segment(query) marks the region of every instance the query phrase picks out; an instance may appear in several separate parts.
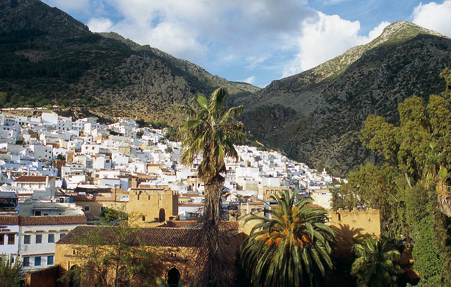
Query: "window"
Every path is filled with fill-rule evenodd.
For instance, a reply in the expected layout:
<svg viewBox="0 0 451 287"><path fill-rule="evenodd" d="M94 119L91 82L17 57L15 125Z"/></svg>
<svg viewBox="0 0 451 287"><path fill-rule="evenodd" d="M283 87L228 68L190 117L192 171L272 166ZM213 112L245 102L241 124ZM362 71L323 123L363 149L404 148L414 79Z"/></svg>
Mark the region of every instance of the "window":
<svg viewBox="0 0 451 287"><path fill-rule="evenodd" d="M48 257L47 255L47 265L53 265L54 263L54 257L53 255L49 255Z"/></svg>
<svg viewBox="0 0 451 287"><path fill-rule="evenodd" d="M36 234L36 243L38 244L42 243L42 234Z"/></svg>
<svg viewBox="0 0 451 287"><path fill-rule="evenodd" d="M36 256L35 259L34 266L40 266L41 264L41 257L40 256Z"/></svg>
<svg viewBox="0 0 451 287"><path fill-rule="evenodd" d="M4 245L4 234L0 234L0 245Z"/></svg>
<svg viewBox="0 0 451 287"><path fill-rule="evenodd" d="M61 233L60 235L60 239L61 239L67 234L65 233Z"/></svg>
<svg viewBox="0 0 451 287"><path fill-rule="evenodd" d="M14 245L15 243L15 234L8 234L8 244L10 245Z"/></svg>
<svg viewBox="0 0 451 287"><path fill-rule="evenodd" d="M24 235L24 244L30 244L31 239L31 235Z"/></svg>
<svg viewBox="0 0 451 287"><path fill-rule="evenodd" d="M41 211L35 211L35 216L41 216Z"/></svg>
<svg viewBox="0 0 451 287"><path fill-rule="evenodd" d="M54 234L48 234L48 243L54 243L55 242L55 238Z"/></svg>
<svg viewBox="0 0 451 287"><path fill-rule="evenodd" d="M23 257L23 266L25 267L30 266L30 257Z"/></svg>
<svg viewBox="0 0 451 287"><path fill-rule="evenodd" d="M142 221L145 221L145 216L142 216Z"/></svg>
<svg viewBox="0 0 451 287"><path fill-rule="evenodd" d="M84 209L85 212L89 212L90 211L90 207L89 206L85 206Z"/></svg>

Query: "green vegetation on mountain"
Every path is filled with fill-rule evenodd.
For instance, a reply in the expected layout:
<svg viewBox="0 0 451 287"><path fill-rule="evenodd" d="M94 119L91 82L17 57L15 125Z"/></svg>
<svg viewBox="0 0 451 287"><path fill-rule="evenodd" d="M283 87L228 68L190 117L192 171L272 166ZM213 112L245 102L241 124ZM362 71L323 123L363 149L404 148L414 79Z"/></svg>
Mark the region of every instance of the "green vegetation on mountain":
<svg viewBox="0 0 451 287"><path fill-rule="evenodd" d="M93 113L106 118L125 116L158 122L177 122L177 115L171 109L174 105L185 104L197 93L209 94L221 86L227 87L230 94L240 96L255 92L259 88L246 84L229 82L222 78L211 75L203 69L187 61L178 59L149 46L142 46L114 33L92 34L86 26L56 8L52 8L38 0L0 0L0 74L0 92L2 96L1 107L36 106L48 106L56 104L63 107L78 107L87 108Z"/></svg>
<svg viewBox="0 0 451 287"><path fill-rule="evenodd" d="M325 167L331 174L344 177L366 160L376 163L380 160L359 144L358 135L368 114L384 116L391 124L399 121L395 111L397 104L414 94L424 98L443 89L443 84L437 76L440 71L451 64L451 40L434 32L406 22L398 22L388 26L380 36L367 44L351 48L342 55L300 74L274 81L263 90L245 83L231 82L210 74L200 67L182 59L178 59L153 47L140 45L115 33L91 33L86 26L56 8L52 8L38 0L0 0L0 107L45 106L60 105L65 113L72 116L94 114L102 118L111 119L121 116L155 122L165 122L170 125L181 123L179 116L171 107L186 104L198 93L209 95L219 87L226 87L230 95L228 106L244 105L243 121L255 140L269 147L280 150L293 159L304 162L319 169ZM78 110L66 111L69 107Z"/></svg>
<svg viewBox="0 0 451 287"><path fill-rule="evenodd" d="M332 174L343 177L356 168L364 161L376 162L377 158L359 143L358 137L364 121L369 114L384 116L389 122L394 123L399 121L396 111L397 104L414 94L423 98L443 90L443 83L438 76L444 68L451 65L451 40L436 33L407 22L397 22L387 27L380 36L368 44L352 48L342 55L303 73L275 81L252 96L234 98L234 104L243 104L245 108L243 116L244 123L259 141L284 150L289 157L318 168L325 167Z"/></svg>

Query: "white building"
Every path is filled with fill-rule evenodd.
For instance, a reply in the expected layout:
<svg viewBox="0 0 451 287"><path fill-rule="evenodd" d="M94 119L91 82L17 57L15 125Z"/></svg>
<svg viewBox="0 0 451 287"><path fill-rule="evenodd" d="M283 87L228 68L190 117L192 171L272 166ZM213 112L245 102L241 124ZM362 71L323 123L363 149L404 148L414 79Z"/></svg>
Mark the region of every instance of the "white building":
<svg viewBox="0 0 451 287"><path fill-rule="evenodd" d="M55 126L58 124L58 114L50 113L42 113L41 118L41 120L44 125L48 125Z"/></svg>
<svg viewBox="0 0 451 287"><path fill-rule="evenodd" d="M50 198L55 196L56 192L55 181L55 177L51 176L21 176L12 182L12 188L16 190L19 197L28 197L32 196L34 198L39 199Z"/></svg>
<svg viewBox="0 0 451 287"><path fill-rule="evenodd" d="M19 216L19 254L23 264L24 272L46 268L55 264L55 243L78 225L84 225L87 223L84 215L65 215L61 216Z"/></svg>
<svg viewBox="0 0 451 287"><path fill-rule="evenodd" d="M53 157L53 148L49 146L37 145L31 145L27 148L30 150L30 157L33 158L43 160L51 160Z"/></svg>
<svg viewBox="0 0 451 287"><path fill-rule="evenodd" d="M16 215L0 215L0 254L7 254L7 255L11 254L16 257L19 253L18 251L19 249L19 217Z"/></svg>

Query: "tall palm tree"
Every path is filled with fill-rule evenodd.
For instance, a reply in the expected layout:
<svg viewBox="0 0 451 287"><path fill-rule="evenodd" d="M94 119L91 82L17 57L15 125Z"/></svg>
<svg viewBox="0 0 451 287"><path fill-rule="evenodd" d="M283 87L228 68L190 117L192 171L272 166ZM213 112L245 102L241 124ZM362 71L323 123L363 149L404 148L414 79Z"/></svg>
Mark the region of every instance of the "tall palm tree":
<svg viewBox="0 0 451 287"><path fill-rule="evenodd" d="M327 274L333 267L331 252L336 243L335 232L325 224L327 219L325 210L320 208L312 208L307 205L312 203L312 199L306 198L296 203L294 193L287 190L271 197L278 202L278 207L268 210L270 218L254 215L249 217L246 222L254 220L258 221L251 231L250 236L246 238L241 247L241 256L244 268L248 274L254 286L318 286L322 285Z"/></svg>
<svg viewBox="0 0 451 287"><path fill-rule="evenodd" d="M226 88L219 88L213 92L209 100L204 95L198 95L196 99L197 104L195 107L185 106L181 107L181 111L187 116L187 120L179 127L179 133L182 137L184 150L182 157L182 163L188 165L193 163L197 156L201 155L202 159L197 171L199 178L204 182L205 192L204 214L198 239L204 246L205 253L201 262L204 267L199 275L197 284L201 286L208 284L212 286L227 286L232 284L235 255L227 249L233 248L233 237L219 228L220 214L220 198L226 170L225 157L239 158L233 143L241 143L244 138L244 126L236 118L242 111L242 106L226 109L225 103L227 96Z"/></svg>
<svg viewBox="0 0 451 287"><path fill-rule="evenodd" d="M352 266L351 275L358 276L357 281L357 285L360 287L368 287L397 286L396 283L397 275L401 274L402 270L399 265L394 262L401 256L398 250L391 250L388 248L387 241L380 241L376 238L371 237L367 237L363 239L362 243L358 243L353 246L353 249L357 257Z"/></svg>
<svg viewBox="0 0 451 287"><path fill-rule="evenodd" d="M226 110L225 103L227 96L227 90L224 88L219 88L212 93L210 100L202 95L198 95L196 99L198 106L194 107L184 106L180 108L188 118L179 128L179 133L182 137L183 141L184 152L182 156L182 163L188 165L193 163L197 155L201 154L202 160L197 170L199 178L204 182L206 191L205 198L205 219L215 226L219 219L219 203L221 188L224 181L223 175L226 171L225 160L227 156L238 159L238 154L233 144L240 143L244 140L244 127L241 122L237 121L236 117L240 115L242 111L242 106L234 107Z"/></svg>

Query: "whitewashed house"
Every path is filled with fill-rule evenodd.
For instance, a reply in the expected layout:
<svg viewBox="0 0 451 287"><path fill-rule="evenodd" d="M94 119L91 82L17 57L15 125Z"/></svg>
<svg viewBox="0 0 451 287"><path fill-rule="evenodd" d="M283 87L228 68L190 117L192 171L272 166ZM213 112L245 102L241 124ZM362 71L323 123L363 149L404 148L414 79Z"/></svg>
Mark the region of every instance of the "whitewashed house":
<svg viewBox="0 0 451 287"><path fill-rule="evenodd" d="M22 176L12 181L12 188L17 191L18 197L21 198L28 197L32 196L32 197L37 199L50 198L55 196L56 192L55 181L55 177L49 176Z"/></svg>
<svg viewBox="0 0 451 287"><path fill-rule="evenodd" d="M84 215L63 215L61 216L19 216L19 252L25 272L46 268L55 264L55 243L78 225L84 225L87 223Z"/></svg>
<svg viewBox="0 0 451 287"><path fill-rule="evenodd" d="M0 215L0 255L3 254L9 255L10 254L14 256L14 257L18 256L19 252L19 219L18 215Z"/></svg>

